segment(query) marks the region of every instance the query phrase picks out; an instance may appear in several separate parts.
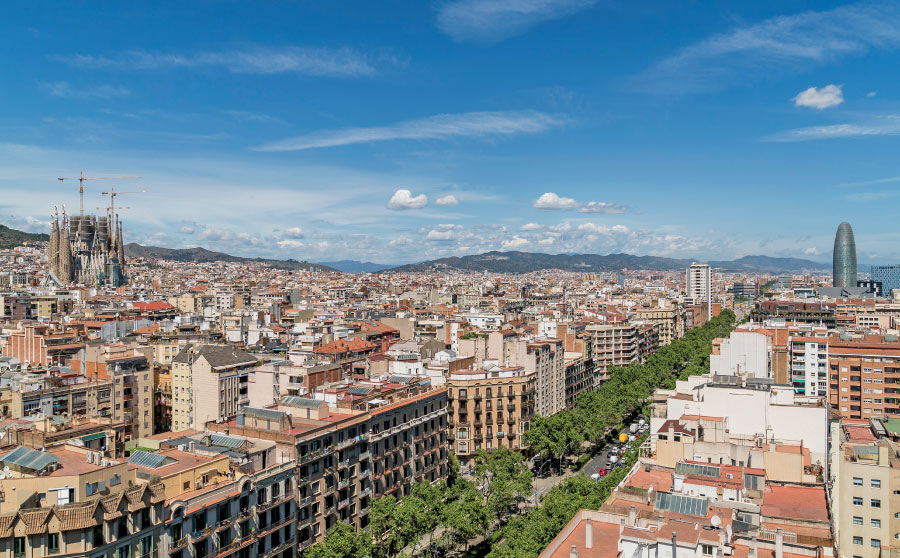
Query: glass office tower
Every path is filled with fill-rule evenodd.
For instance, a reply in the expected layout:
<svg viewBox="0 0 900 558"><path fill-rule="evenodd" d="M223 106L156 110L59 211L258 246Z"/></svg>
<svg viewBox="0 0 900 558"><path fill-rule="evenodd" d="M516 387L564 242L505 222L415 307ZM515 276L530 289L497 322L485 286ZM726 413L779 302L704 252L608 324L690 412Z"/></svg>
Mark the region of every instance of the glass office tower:
<svg viewBox="0 0 900 558"><path fill-rule="evenodd" d="M857 266L856 247L853 232L850 224L846 222L842 222L838 227L834 243L833 260L833 287L849 288L857 286Z"/></svg>

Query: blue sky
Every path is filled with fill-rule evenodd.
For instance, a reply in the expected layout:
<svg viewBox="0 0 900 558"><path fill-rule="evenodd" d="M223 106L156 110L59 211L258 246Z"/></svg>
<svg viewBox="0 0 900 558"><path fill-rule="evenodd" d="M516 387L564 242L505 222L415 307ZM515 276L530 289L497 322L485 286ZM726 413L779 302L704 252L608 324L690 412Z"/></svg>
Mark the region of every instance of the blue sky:
<svg viewBox="0 0 900 558"><path fill-rule="evenodd" d="M163 2L139 6L113 2L60 2L7 6L2 22L0 109L0 220L27 230L44 230L54 203L77 209L77 190L57 176L139 174L141 180L87 183L86 205L90 210L107 202L100 192L110 186L148 191L121 199L128 240L172 247L202 246L231 253L319 261L346 258L390 263L507 249L551 252L630 253L721 260L759 253L827 261L839 221L853 224L861 262L900 261L897 223L900 188L900 55L900 4L888 2L627 2L583 0L421 0L369 2Z"/></svg>

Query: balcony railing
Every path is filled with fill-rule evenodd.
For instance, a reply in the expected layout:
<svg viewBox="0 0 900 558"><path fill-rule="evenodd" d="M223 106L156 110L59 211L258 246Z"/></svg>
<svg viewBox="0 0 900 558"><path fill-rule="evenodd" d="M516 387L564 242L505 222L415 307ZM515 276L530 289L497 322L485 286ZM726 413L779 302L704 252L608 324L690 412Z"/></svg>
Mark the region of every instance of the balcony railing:
<svg viewBox="0 0 900 558"><path fill-rule="evenodd" d="M258 513L263 512L280 504L284 502L294 498L294 492L292 491L287 493L283 494L277 498L271 499L261 504L258 504L256 508Z"/></svg>
<svg viewBox="0 0 900 558"><path fill-rule="evenodd" d="M300 457L298 461L300 465L306 464L326 456L330 455L334 452L334 448L331 447L317 450L316 450Z"/></svg>
<svg viewBox="0 0 900 558"><path fill-rule="evenodd" d="M361 452L358 456L358 460L361 461L365 460L370 458L371 454L368 450Z"/></svg>
<svg viewBox="0 0 900 558"><path fill-rule="evenodd" d="M346 508L349 504L351 499L347 498L342 500L338 503L337 508L338 510Z"/></svg>
<svg viewBox="0 0 900 558"><path fill-rule="evenodd" d="M188 543L187 537L183 537L173 542L171 547L170 547L168 552L173 553L184 548Z"/></svg>
<svg viewBox="0 0 900 558"><path fill-rule="evenodd" d="M192 542L197 542L210 535L211 531L211 527L207 527L203 529L193 532L190 536Z"/></svg>
<svg viewBox="0 0 900 558"><path fill-rule="evenodd" d="M217 532L226 528L232 525L234 521L234 517L229 517L224 519L217 522L215 528Z"/></svg>
<svg viewBox="0 0 900 558"><path fill-rule="evenodd" d="M369 441L374 442L378 441L386 437L400 432L430 420L447 414L446 408L442 408L422 416L415 418L391 428L375 433L369 435Z"/></svg>

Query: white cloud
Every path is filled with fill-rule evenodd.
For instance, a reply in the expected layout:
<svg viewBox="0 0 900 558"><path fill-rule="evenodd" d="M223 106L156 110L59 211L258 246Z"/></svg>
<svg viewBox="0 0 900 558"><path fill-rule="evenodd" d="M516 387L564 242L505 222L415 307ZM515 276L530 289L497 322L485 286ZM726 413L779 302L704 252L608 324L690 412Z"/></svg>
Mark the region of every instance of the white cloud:
<svg viewBox="0 0 900 558"><path fill-rule="evenodd" d="M530 243L527 239L522 237L518 235L515 235L511 238L503 241L501 246L503 250L513 250L522 247Z"/></svg>
<svg viewBox="0 0 900 558"><path fill-rule="evenodd" d="M853 201L874 201L888 199L896 197L900 193L896 192L862 192L848 195L847 198Z"/></svg>
<svg viewBox="0 0 900 558"><path fill-rule="evenodd" d="M397 63L396 57L388 55L369 56L348 48L331 49L327 48L301 47L267 48L255 47L242 50L197 52L193 53L170 53L137 49L115 53L108 56L75 54L55 55L49 58L80 69L141 71L148 70L163 70L180 68L220 67L234 73L249 74L265 74L296 73L313 76L338 77L353 77L374 75L377 71L375 64L380 62Z"/></svg>
<svg viewBox="0 0 900 558"><path fill-rule="evenodd" d="M584 213L594 213L617 214L625 213L627 209L623 206L606 202L596 202L592 201L578 208L578 211Z"/></svg>
<svg viewBox="0 0 900 558"><path fill-rule="evenodd" d="M614 233L621 234L628 233L629 231L628 227L623 225L615 225L611 226L589 222L580 224L577 228L578 231L596 234L607 234Z"/></svg>
<svg viewBox="0 0 900 558"><path fill-rule="evenodd" d="M543 194L533 203L533 207L537 209L548 210L576 210L582 213L593 213L620 214L625 212L626 208L623 206L606 202L600 202L592 201L585 203L581 203L572 198L562 197L553 192L548 192Z"/></svg>
<svg viewBox="0 0 900 558"><path fill-rule="evenodd" d="M745 82L749 79L769 73L773 67L786 67L804 71L812 64L822 64L847 55L859 55L871 49L893 49L900 45L900 4L893 2L859 2L824 11L808 11L793 15L772 17L759 23L714 36L684 48L655 64L638 77L638 82L649 90L673 93L714 89L729 83Z"/></svg>
<svg viewBox="0 0 900 558"><path fill-rule="evenodd" d="M131 92L127 88L102 84L104 85L84 86L74 86L64 81L50 83L40 82L39 85L45 92L52 96L64 98L83 99L93 98L104 99L108 99L116 97L129 95Z"/></svg>
<svg viewBox="0 0 900 558"><path fill-rule="evenodd" d="M303 238L303 232L300 227L291 227L284 230L283 234L285 238Z"/></svg>
<svg viewBox="0 0 900 558"><path fill-rule="evenodd" d="M781 132L763 139L767 141L791 142L857 137L891 136L900 134L900 115L887 115L874 118L868 122L839 124L798 128Z"/></svg>
<svg viewBox="0 0 900 558"><path fill-rule="evenodd" d="M531 110L522 111L490 111L455 114L442 114L419 119L405 121L389 126L361 127L320 131L259 146L254 150L261 151L289 151L341 146L392 140L444 140L455 137L489 137L522 134L536 134L564 124L564 118Z"/></svg>
<svg viewBox="0 0 900 558"><path fill-rule="evenodd" d="M453 0L443 4L439 9L437 17L438 28L456 41L494 43L524 33L534 26L542 22L561 18L596 4L596 0Z"/></svg>
<svg viewBox="0 0 900 558"><path fill-rule="evenodd" d="M304 242L294 239L283 239L279 241L278 240L277 244L280 248L285 249L296 249L304 247Z"/></svg>
<svg viewBox="0 0 900 558"><path fill-rule="evenodd" d="M428 240L432 240L445 241L454 239L455 232L451 229L446 229L440 230L436 229L432 229L427 233L426 238Z"/></svg>
<svg viewBox="0 0 900 558"><path fill-rule="evenodd" d="M844 99L842 91L842 86L831 84L820 88L811 87L801 92L792 99L796 106L814 108L820 110L837 106L843 103Z"/></svg>
<svg viewBox="0 0 900 558"><path fill-rule="evenodd" d="M867 97L874 97L877 95L877 91L871 91L867 93Z"/></svg>
<svg viewBox="0 0 900 558"><path fill-rule="evenodd" d="M544 227L543 225L536 223L527 223L520 228L521 231L535 231L543 229Z"/></svg>
<svg viewBox="0 0 900 558"><path fill-rule="evenodd" d="M550 210L569 210L578 208L579 205L574 198L559 197L555 192L548 192L543 194L533 203L533 207L537 209Z"/></svg>
<svg viewBox="0 0 900 558"><path fill-rule="evenodd" d="M545 237L545 238L538 241L538 244L543 245L552 245L557 240L553 237Z"/></svg>
<svg viewBox="0 0 900 558"><path fill-rule="evenodd" d="M184 226L179 229L180 234L181 233L190 235L195 233L195 229L189 226Z"/></svg>
<svg viewBox="0 0 900 558"><path fill-rule="evenodd" d="M387 209L398 210L418 209L426 206L428 202L428 198L424 193L417 196L413 196L410 190L404 189L397 189L387 204Z"/></svg>
<svg viewBox="0 0 900 558"><path fill-rule="evenodd" d="M805 255L812 256L820 255L822 253L821 252L818 248L814 247L808 247L803 250L803 254Z"/></svg>
<svg viewBox="0 0 900 558"><path fill-rule="evenodd" d="M460 203L454 195L446 195L438 198L435 202L436 205L443 206L455 206Z"/></svg>

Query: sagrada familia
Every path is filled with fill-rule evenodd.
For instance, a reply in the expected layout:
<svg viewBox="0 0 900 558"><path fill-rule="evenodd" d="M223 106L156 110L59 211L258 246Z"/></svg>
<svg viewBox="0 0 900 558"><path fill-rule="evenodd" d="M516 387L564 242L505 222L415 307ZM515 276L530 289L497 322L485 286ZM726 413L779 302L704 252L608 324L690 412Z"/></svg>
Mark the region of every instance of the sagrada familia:
<svg viewBox="0 0 900 558"><path fill-rule="evenodd" d="M126 278L124 273L125 259L121 222L117 217L88 215L68 216L64 207L61 220L57 211L51 217L51 231L48 252L51 279L59 286L65 286L74 282L90 286L102 286L117 287L126 284Z"/></svg>

